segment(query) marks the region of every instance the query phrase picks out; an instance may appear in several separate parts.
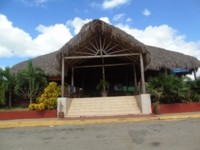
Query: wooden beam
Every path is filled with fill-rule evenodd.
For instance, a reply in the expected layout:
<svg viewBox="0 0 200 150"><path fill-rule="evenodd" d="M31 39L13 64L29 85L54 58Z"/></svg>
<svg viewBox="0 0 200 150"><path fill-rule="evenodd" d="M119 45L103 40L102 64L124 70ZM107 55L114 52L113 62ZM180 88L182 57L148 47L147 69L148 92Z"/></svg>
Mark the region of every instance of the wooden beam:
<svg viewBox="0 0 200 150"><path fill-rule="evenodd" d="M90 56L94 56L94 53L81 52L74 52L77 54L85 54Z"/></svg>
<svg viewBox="0 0 200 150"><path fill-rule="evenodd" d="M127 54L122 54L108 55L104 55L100 56L102 55L92 56L72 56L64 57L64 59L83 59L96 58L100 58L105 57L103 58L115 57L119 57L128 56L141 55L138 53L131 53Z"/></svg>
<svg viewBox="0 0 200 150"><path fill-rule="evenodd" d="M129 49L124 49L120 50L108 53L108 55L117 53L121 52L125 52L124 51Z"/></svg>
<svg viewBox="0 0 200 150"><path fill-rule="evenodd" d="M140 52L140 63L141 71L141 75L142 89L142 94L146 94L146 88L144 75L144 71L143 58L142 54Z"/></svg>
<svg viewBox="0 0 200 150"><path fill-rule="evenodd" d="M62 92L61 90L62 94L62 97L64 97L64 88L65 90L64 85L64 78L65 64L65 60L63 56L62 58L62 73L61 77L62 75L61 80L61 84Z"/></svg>
<svg viewBox="0 0 200 150"><path fill-rule="evenodd" d="M102 65L88 65L86 66L76 66L73 68L91 68L98 67L102 67ZM111 66L119 66L128 65L132 65L132 63L121 63L119 64L107 64L103 65L106 67Z"/></svg>

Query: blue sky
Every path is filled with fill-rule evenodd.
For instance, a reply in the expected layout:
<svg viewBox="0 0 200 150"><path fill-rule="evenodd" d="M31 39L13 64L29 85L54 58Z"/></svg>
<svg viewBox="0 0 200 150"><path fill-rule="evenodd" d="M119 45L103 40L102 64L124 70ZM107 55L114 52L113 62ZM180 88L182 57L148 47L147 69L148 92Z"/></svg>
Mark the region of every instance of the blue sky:
<svg viewBox="0 0 200 150"><path fill-rule="evenodd" d="M194 56L200 59L200 1L198 0L0 0L0 67L12 66L18 62L57 50L78 33L84 23L86 23L93 19L99 19L118 27L130 34L140 41L146 44L160 47Z"/></svg>

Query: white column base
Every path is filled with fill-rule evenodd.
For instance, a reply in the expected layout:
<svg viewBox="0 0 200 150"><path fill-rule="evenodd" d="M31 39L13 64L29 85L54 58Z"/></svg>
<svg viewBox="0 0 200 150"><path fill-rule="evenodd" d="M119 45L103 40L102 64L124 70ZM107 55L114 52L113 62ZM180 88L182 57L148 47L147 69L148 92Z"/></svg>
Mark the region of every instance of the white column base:
<svg viewBox="0 0 200 150"><path fill-rule="evenodd" d="M136 96L136 99L141 111L142 111L142 114L151 114L152 113L151 104L150 94L143 94Z"/></svg>
<svg viewBox="0 0 200 150"><path fill-rule="evenodd" d="M64 116L66 116L66 97L61 97L57 98L57 117L59 117L58 114L60 112L64 112ZM60 111L60 104L62 104L62 108Z"/></svg>
<svg viewBox="0 0 200 150"><path fill-rule="evenodd" d="M57 117L59 117L58 114L58 112L62 111L63 113L64 111L64 116L66 116L71 104L72 100L72 98L63 97L59 97L58 99L57 97L57 103L58 101L57 108ZM62 105L62 110L60 110L60 102Z"/></svg>

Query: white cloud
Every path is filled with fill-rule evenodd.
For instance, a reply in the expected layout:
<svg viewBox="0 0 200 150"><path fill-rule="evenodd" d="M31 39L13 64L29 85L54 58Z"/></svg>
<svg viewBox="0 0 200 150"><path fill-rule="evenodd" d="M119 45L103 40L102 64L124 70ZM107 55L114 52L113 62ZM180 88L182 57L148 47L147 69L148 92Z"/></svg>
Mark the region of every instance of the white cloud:
<svg viewBox="0 0 200 150"><path fill-rule="evenodd" d="M78 17L76 17L72 20L68 20L66 24L67 24L68 27L72 27L74 30L74 34L78 34L84 24L88 23L88 22L93 20L91 19L86 19L84 20ZM103 17L99 18L99 19L105 22L110 24L109 18L107 17Z"/></svg>
<svg viewBox="0 0 200 150"><path fill-rule="evenodd" d="M54 51L58 49L66 43L72 36L68 29L65 25L61 24L56 24L52 26L47 27L42 25L40 25L36 28L40 33L35 39L31 39L33 38L27 33L21 29L17 28L18 27L13 27L12 22L9 21L4 15L0 14L0 57L9 57L16 56L21 57L32 56L36 56L48 53Z"/></svg>
<svg viewBox="0 0 200 150"><path fill-rule="evenodd" d="M105 22L110 24L109 18L105 17L102 17L99 19Z"/></svg>
<svg viewBox="0 0 200 150"><path fill-rule="evenodd" d="M33 41L37 49L43 49L43 53L48 53L57 50L62 46L68 41L72 38L72 36L68 28L63 24L55 24L55 25L47 27L42 25L40 25L35 29L42 33L38 35ZM34 54L36 55L39 53L37 52Z"/></svg>
<svg viewBox="0 0 200 150"><path fill-rule="evenodd" d="M21 29L13 26L11 21L8 20L5 15L0 14L0 57L10 57L14 56L23 57L25 56L32 57L48 53L57 50L65 44L69 40L72 38L72 33L77 34L80 30L82 26L93 19L86 19L84 20L78 17L77 17L72 20L67 21L66 25L62 24L56 24L51 26L47 26L41 25L37 26L36 29L39 33L37 37L33 39L30 35ZM178 31L167 25L153 26L147 26L144 30L140 30L133 28L126 24L118 24L114 26L116 26L127 32L127 33L133 35L137 39L145 44L159 47L183 53L183 54L195 56L200 60L200 41L196 42L186 42L186 36L178 33ZM107 17L101 17L100 19L110 24L109 18ZM200 68L197 75L200 76ZM73 29L70 33L70 28Z"/></svg>
<svg viewBox="0 0 200 150"><path fill-rule="evenodd" d="M89 5L92 7L100 7L102 5L96 2L93 2Z"/></svg>
<svg viewBox="0 0 200 150"><path fill-rule="evenodd" d="M146 10L142 11L143 15L147 16L151 15L151 13L148 9L144 9Z"/></svg>
<svg viewBox="0 0 200 150"><path fill-rule="evenodd" d="M147 27L143 30L139 30L135 28L132 28L128 25L120 24L115 25L128 33L132 35L137 39L145 44L153 46L155 46L163 48L170 50L179 52L187 55L191 55L197 57L199 60L200 58L200 41L198 42L186 42L185 40L186 36L178 34L178 31L167 25L153 26L149 26Z"/></svg>
<svg viewBox="0 0 200 150"><path fill-rule="evenodd" d="M6 57L10 57L14 54L11 53L13 52L11 51L6 47L2 45L0 45L0 58L2 56Z"/></svg>
<svg viewBox="0 0 200 150"><path fill-rule="evenodd" d="M127 22L131 22L133 20L131 18L127 18L126 21Z"/></svg>
<svg viewBox="0 0 200 150"><path fill-rule="evenodd" d="M186 36L184 35L180 35L179 36L178 31L167 25L153 26L149 26L144 29L145 30L140 30L133 28L130 27L130 26L122 24L117 24L116 26L127 32L129 34L130 34L143 43L147 45L155 46L178 52L188 55L193 56L200 60L200 41L196 42L186 42ZM200 76L200 68L198 72L197 71L197 76ZM191 78L194 79L194 74L190 75Z"/></svg>
<svg viewBox="0 0 200 150"><path fill-rule="evenodd" d="M21 29L18 28L13 26L11 21L8 20L5 15L0 14L0 57L10 57L14 56L19 57L34 57L40 55L49 53L57 50L61 47L68 41L72 38L72 36L71 32L74 32L74 34L77 34L80 30L82 26L92 20L93 19L87 19L83 20L83 19L77 17L72 20L67 21L66 25L62 24L56 24L51 26L47 26L41 25L37 26L36 29L39 33L37 37L33 39L30 35ZM101 17L100 20L102 20L108 23L110 23L109 19L106 17ZM70 31L69 27L72 27L73 29L70 33Z"/></svg>
<svg viewBox="0 0 200 150"><path fill-rule="evenodd" d="M15 0L22 3L26 5L27 6L40 6L44 7L44 4L48 2L49 1L51 0Z"/></svg>
<svg viewBox="0 0 200 150"><path fill-rule="evenodd" d="M67 23L67 26L70 26L74 28L74 34L80 33L78 32L80 31L82 26L92 20L93 19L86 19L84 20L78 17L75 17L74 20L71 20L67 21L66 25Z"/></svg>
<svg viewBox="0 0 200 150"><path fill-rule="evenodd" d="M104 0L102 4L102 8L105 9L110 9L126 4L127 4L132 0Z"/></svg>
<svg viewBox="0 0 200 150"><path fill-rule="evenodd" d="M120 20L121 18L125 16L125 14L123 13L119 14L118 14L113 17L113 20L116 21Z"/></svg>

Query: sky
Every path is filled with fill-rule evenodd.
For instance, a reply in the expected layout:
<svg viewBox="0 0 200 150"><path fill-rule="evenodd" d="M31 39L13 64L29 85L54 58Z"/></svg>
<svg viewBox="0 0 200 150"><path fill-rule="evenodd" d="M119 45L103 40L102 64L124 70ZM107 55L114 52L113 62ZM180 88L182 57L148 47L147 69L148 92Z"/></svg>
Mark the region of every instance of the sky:
<svg viewBox="0 0 200 150"><path fill-rule="evenodd" d="M145 44L159 47L174 51L180 52L184 54L194 56L200 60L200 0L0 0L0 68L10 67L22 61L55 51L59 49L80 31L81 27L86 23L94 19L100 19L123 30ZM200 75L200 68L197 74Z"/></svg>

